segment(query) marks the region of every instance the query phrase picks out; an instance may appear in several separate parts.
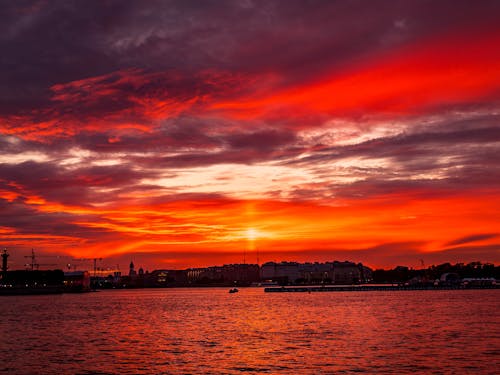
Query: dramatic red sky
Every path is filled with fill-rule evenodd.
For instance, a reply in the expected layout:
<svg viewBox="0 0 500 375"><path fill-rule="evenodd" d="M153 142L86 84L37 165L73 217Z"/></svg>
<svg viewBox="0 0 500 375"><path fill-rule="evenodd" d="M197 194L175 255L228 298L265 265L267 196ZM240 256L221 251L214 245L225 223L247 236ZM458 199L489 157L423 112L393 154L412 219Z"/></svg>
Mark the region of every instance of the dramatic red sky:
<svg viewBox="0 0 500 375"><path fill-rule="evenodd" d="M145 268L180 268L231 263L279 260L315 261L354 260L375 267L412 266L443 262L500 261L500 1L255 1L249 0L183 1L5 1L0 11L0 246L10 250L10 268L23 268L33 247L40 263L70 262L72 258L102 258L101 267L126 267L131 260Z"/></svg>

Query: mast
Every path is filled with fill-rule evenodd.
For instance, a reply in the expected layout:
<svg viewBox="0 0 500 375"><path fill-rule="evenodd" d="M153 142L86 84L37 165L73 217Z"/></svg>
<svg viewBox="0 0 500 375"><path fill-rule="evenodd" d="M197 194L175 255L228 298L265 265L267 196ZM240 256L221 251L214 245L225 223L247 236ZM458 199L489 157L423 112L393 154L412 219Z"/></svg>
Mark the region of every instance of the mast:
<svg viewBox="0 0 500 375"><path fill-rule="evenodd" d="M31 271L34 271L36 266L37 271L38 270L39 264L36 263L36 259L34 250L32 247L31 254L32 255L26 256L25 257L25 258L29 258L31 259L31 263L25 265L31 267Z"/></svg>

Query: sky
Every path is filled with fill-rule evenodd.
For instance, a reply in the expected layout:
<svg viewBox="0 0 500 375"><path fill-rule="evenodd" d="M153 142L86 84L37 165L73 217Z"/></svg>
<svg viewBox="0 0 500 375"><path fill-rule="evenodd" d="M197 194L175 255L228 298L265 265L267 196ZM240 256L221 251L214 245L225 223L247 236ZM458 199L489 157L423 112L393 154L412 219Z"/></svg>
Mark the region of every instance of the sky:
<svg viewBox="0 0 500 375"><path fill-rule="evenodd" d="M249 0L207 1L55 1L5 1L0 8L0 244L10 251L10 269L23 268L33 248L41 265L98 258L101 266L127 268L130 261L147 269L175 269L241 262L353 260L375 268L405 265L416 268L442 262L500 261L500 1L255 1Z"/></svg>

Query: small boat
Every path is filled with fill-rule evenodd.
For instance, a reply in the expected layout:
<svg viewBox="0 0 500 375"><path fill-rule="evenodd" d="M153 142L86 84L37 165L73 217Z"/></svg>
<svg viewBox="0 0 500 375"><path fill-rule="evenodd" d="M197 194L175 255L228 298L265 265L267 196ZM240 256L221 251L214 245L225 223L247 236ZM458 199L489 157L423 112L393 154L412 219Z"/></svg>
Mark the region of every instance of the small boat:
<svg viewBox="0 0 500 375"><path fill-rule="evenodd" d="M233 288L229 290L229 293L236 293L240 291L236 288Z"/></svg>

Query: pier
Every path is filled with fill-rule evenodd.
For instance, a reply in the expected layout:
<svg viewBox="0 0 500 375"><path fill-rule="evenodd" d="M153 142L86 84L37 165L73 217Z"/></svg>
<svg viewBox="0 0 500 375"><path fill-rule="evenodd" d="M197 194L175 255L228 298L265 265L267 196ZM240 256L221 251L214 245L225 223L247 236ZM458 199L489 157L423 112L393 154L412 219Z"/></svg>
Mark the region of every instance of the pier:
<svg viewBox="0 0 500 375"><path fill-rule="evenodd" d="M265 288L264 291L267 293L294 292L303 292L307 293L316 292L335 292L358 291L404 291L427 290L457 290L480 289L498 289L500 286L496 285L465 286L410 286L388 285L360 285L344 286L338 285L340 286L304 286L270 287Z"/></svg>

